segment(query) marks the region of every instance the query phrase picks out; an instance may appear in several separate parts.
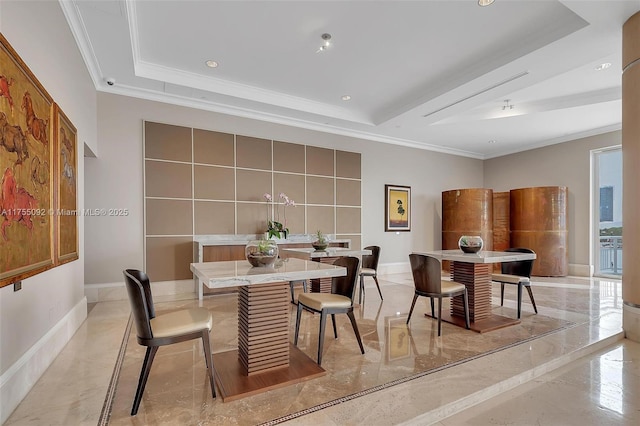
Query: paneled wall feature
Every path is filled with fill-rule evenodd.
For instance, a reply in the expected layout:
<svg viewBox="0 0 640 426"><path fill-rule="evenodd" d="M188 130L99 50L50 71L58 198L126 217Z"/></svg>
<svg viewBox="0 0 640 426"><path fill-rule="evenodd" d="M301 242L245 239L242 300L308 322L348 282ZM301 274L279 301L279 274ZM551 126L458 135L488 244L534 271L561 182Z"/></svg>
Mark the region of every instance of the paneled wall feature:
<svg viewBox="0 0 640 426"><path fill-rule="evenodd" d="M531 275L540 276L566 276L568 272L568 231L567 227L568 221L567 211L568 195L567 187L561 186L537 187L516 189L510 190L510 213L511 247L525 247L533 249L537 256Z"/></svg>
<svg viewBox="0 0 640 426"><path fill-rule="evenodd" d="M458 249L458 239L464 235L478 235L482 237L484 244L483 250L493 250L493 190L484 188L473 188L469 189L457 189L442 192L442 250ZM443 269L448 270L448 262L443 262Z"/></svg>
<svg viewBox="0 0 640 426"><path fill-rule="evenodd" d="M306 145L144 121L145 264L147 272L154 281L189 279L193 276L189 270L193 250L192 243L194 235L228 234L243 235L250 234L263 235L267 228L268 216L285 223L291 234L314 234L317 230L351 240L351 247L360 248L361 234L361 154ZM296 205L285 209L278 196L284 192ZM268 204L263 197L265 193L270 193L278 204Z"/></svg>
<svg viewBox="0 0 640 426"><path fill-rule="evenodd" d="M510 194L509 190L504 192L493 192L493 250L498 251L503 251L508 248L510 248ZM494 271L500 271L502 266L498 263L494 265Z"/></svg>

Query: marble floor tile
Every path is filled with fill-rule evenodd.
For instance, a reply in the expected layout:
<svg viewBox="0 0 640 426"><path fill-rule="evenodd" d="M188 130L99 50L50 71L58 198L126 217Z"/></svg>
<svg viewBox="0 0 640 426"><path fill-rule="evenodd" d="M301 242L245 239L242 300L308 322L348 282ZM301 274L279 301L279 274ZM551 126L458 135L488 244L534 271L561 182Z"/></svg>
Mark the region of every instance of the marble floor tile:
<svg viewBox="0 0 640 426"><path fill-rule="evenodd" d="M640 423L640 344L626 339L603 350L580 359L491 399L443 420L439 424L443 426L485 425L636 425Z"/></svg>
<svg viewBox="0 0 640 426"><path fill-rule="evenodd" d="M286 424L315 425L478 424L494 424L484 415L493 415L501 421L513 415L510 400L533 391L542 405L556 402L575 388L593 401L579 412L584 424L603 421L605 409L595 410L595 397L604 405L621 408L612 412L608 420L635 421L639 410L629 411L628 405L639 398L638 387L627 387L627 382L639 379L638 354L628 342L616 343L621 337L621 292L619 281L568 277L557 279L535 277L532 284L539 312L536 316L525 293L521 324L481 335L443 322L442 336L437 337L437 322L423 314L431 310L427 298L420 298L409 325L405 321L414 294L410 273L379 276L385 300L381 302L373 282L367 284L365 303L354 310L366 352L362 356L346 315L337 315L338 340L328 330L324 345L323 366L328 372L323 377L231 402L211 399L200 341L185 342L159 349L137 417L129 416L144 349L136 343L135 331L124 337L129 314L128 301L111 301L92 304L87 320L4 425L76 424L147 425L197 424L224 425ZM213 312L212 348L214 353L235 349L237 342L236 295L209 296L201 303L192 299L171 300L166 296L156 299L156 311L160 312L203 304ZM298 347L314 360L317 355L319 317L304 312ZM101 415L123 337L127 345L109 417ZM506 292L504 306L500 307L499 285L493 286L494 313L515 317L515 289ZM493 412L473 411L502 397L506 398ZM585 362L591 366L574 375L560 375L564 368L580 368ZM532 408L522 420L524 425L536 417ZM295 326L295 310L291 307L290 336ZM581 399L566 404L576 413ZM583 357L587 352L608 346L596 355ZM626 369L620 380L616 365ZM520 399L512 405L523 405Z"/></svg>

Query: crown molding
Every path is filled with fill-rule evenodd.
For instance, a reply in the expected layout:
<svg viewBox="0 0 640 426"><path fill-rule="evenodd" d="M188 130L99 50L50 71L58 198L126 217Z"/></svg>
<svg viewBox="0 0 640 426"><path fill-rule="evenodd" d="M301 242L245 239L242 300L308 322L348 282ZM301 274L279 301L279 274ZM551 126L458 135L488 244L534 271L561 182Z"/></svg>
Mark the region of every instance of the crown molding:
<svg viewBox="0 0 640 426"><path fill-rule="evenodd" d="M59 4L68 23L69 27L79 49L90 76L96 88L99 86L102 79L102 72L97 57L95 56L94 49L90 41L86 27L77 8L75 1L58 0Z"/></svg>

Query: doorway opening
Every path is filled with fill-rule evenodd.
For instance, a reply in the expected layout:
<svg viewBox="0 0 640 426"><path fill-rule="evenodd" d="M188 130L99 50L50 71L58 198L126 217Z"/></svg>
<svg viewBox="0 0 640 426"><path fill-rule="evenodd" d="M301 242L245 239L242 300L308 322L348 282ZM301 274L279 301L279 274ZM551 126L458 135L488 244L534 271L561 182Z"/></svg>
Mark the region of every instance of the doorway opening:
<svg viewBox="0 0 640 426"><path fill-rule="evenodd" d="M622 235L623 220L622 211L623 184L622 179L622 150L620 146L592 151L593 201L592 224L594 239L593 237L594 276L620 278L623 270L622 257L623 244Z"/></svg>

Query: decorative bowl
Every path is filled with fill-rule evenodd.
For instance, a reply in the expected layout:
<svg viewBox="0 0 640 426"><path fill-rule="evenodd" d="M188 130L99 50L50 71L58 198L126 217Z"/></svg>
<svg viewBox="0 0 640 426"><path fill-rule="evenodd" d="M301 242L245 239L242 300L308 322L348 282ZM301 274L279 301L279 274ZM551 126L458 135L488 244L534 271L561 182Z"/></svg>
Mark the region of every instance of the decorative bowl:
<svg viewBox="0 0 640 426"><path fill-rule="evenodd" d="M275 241L271 240L255 240L248 243L245 248L245 255L248 262L255 267L261 267L270 266L274 264L278 258L279 250Z"/></svg>
<svg viewBox="0 0 640 426"><path fill-rule="evenodd" d="M329 246L328 245L325 241L325 243L320 243L316 241L312 243L312 246L315 250L320 251L327 250L325 249Z"/></svg>
<svg viewBox="0 0 640 426"><path fill-rule="evenodd" d="M476 253L483 249L483 239L479 236L461 236L458 242L459 248L465 253Z"/></svg>

